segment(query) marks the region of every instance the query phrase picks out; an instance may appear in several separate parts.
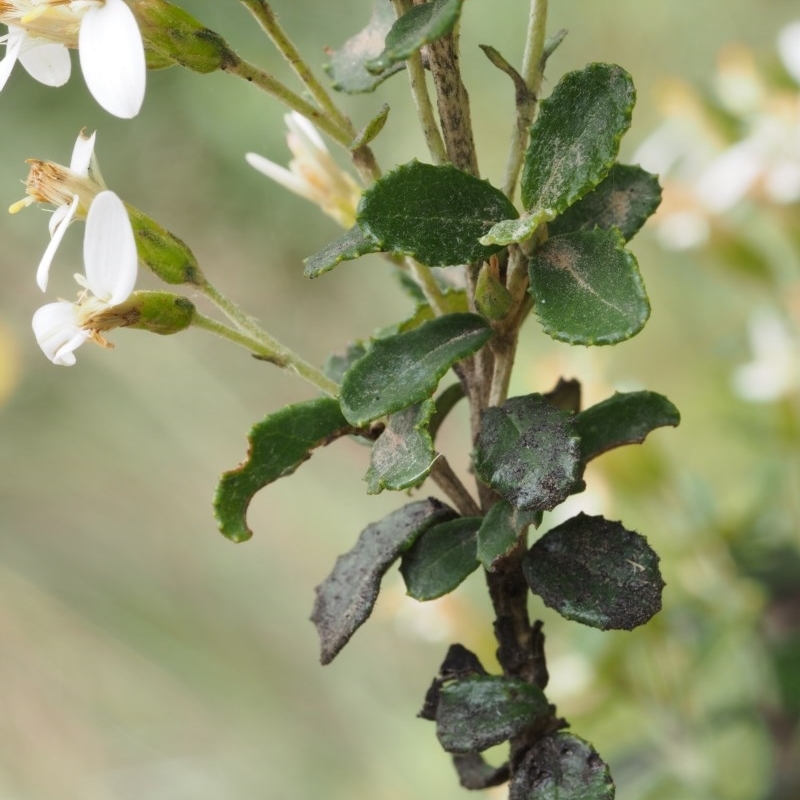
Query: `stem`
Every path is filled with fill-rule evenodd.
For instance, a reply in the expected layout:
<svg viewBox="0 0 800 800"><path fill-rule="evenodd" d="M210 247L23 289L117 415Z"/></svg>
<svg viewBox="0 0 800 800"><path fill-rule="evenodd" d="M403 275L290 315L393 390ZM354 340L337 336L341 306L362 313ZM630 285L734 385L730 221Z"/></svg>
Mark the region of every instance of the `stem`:
<svg viewBox="0 0 800 800"><path fill-rule="evenodd" d="M275 14L266 0L241 0L257 21L320 107L341 129L350 132L351 139L355 134L352 125L345 115L340 112L321 83L317 79L279 23Z"/></svg>
<svg viewBox="0 0 800 800"><path fill-rule="evenodd" d="M548 4L548 0L531 0L525 50L523 58L522 77L527 88L527 95L517 98L517 117L507 162L503 184L505 193L509 198L513 196L522 164L530 126L536 113L543 74L545 55L545 38Z"/></svg>
<svg viewBox="0 0 800 800"><path fill-rule="evenodd" d="M434 164L444 164L448 160L443 140L435 118L433 108L428 91L425 73L420 52L416 51L406 62L407 69L412 96L425 140ZM411 0L392 0L398 19L412 7Z"/></svg>
<svg viewBox="0 0 800 800"><path fill-rule="evenodd" d="M203 284L198 285L198 289L212 302L242 331L257 339L261 339L265 334L256 319L247 314L236 304L221 293L206 279Z"/></svg>
<svg viewBox="0 0 800 800"><path fill-rule="evenodd" d="M246 61L241 59L225 67L225 71L242 78L252 83L290 108L303 115L343 147L348 148L353 138L349 130L342 127L316 106L301 97L271 75Z"/></svg>
<svg viewBox="0 0 800 800"><path fill-rule="evenodd" d="M431 307L438 316L448 313L446 305L446 300L429 267L421 264L409 257L406 260L409 270L417 282Z"/></svg>
<svg viewBox="0 0 800 800"><path fill-rule="evenodd" d="M240 345L249 350L260 359L268 361L283 369L290 370L326 394L334 398L338 396L338 385L319 370L302 359L293 352L262 331L258 339L240 330L237 330L206 316L196 312L192 321L193 325Z"/></svg>
<svg viewBox="0 0 800 800"><path fill-rule="evenodd" d="M451 500L459 513L463 516L480 516L481 512L477 504L466 488L455 473L444 455L439 454L436 459L431 470L430 476L434 481Z"/></svg>

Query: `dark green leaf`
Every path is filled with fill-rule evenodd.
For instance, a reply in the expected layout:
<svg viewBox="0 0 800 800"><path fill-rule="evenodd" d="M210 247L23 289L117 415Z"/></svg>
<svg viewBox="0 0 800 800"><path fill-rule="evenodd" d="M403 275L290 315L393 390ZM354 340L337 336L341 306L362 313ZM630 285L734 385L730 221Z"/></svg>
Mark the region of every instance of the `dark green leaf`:
<svg viewBox="0 0 800 800"><path fill-rule="evenodd" d="M475 676L444 686L441 690L436 719L437 736L443 748L449 752L463 753L481 751L511 738L534 724L537 720L551 714L547 700L539 687L520 680L507 679L500 676Z"/></svg>
<svg viewBox="0 0 800 800"><path fill-rule="evenodd" d="M331 79L333 88L348 93L358 93L371 92L382 82L403 68L403 63L398 63L378 75L367 71L366 64L376 58L382 51L385 38L396 19L392 4L383 0L377 0L373 5L373 12L369 23L364 29L346 41L341 49L330 52L330 62L324 66L325 71Z"/></svg>
<svg viewBox="0 0 800 800"><path fill-rule="evenodd" d="M348 420L360 420L357 427L384 415L393 413L423 400L432 395L441 378L454 363L480 349L491 336L491 329L481 317L471 314L451 314L428 321L413 330L375 341L365 356L357 361L343 377L340 400L342 411Z"/></svg>
<svg viewBox="0 0 800 800"><path fill-rule="evenodd" d="M593 63L581 70L566 74L558 83L550 96L541 103L539 113L531 128L529 146L526 153L521 182L522 203L528 214L518 221L506 219L490 231L481 241L485 244L505 245L528 238L541 223L554 219L603 180L616 160L620 141L630 124L636 94L628 72L616 65Z"/></svg>
<svg viewBox="0 0 800 800"><path fill-rule="evenodd" d="M641 330L649 317L650 306L635 256L624 247L624 240L616 229L581 231L550 238L534 252L529 265L530 291L535 300L535 311L544 329L552 338L572 344L591 345L615 344L632 337Z"/></svg>
<svg viewBox="0 0 800 800"><path fill-rule="evenodd" d="M223 474L218 485L214 502L215 513L222 533L231 540L239 542L249 539L253 534L246 524L246 511L255 493L268 484L295 471L298 466L309 458L314 449L351 432L352 428L343 417L336 399L319 398L311 401L288 406L269 416L253 427L249 435L249 449L246 461L238 468Z"/></svg>
<svg viewBox="0 0 800 800"><path fill-rule="evenodd" d="M538 740L528 752L509 784L509 800L614 800L615 787L608 767L589 743L570 733L558 732Z"/></svg>
<svg viewBox="0 0 800 800"><path fill-rule="evenodd" d="M582 513L546 533L528 550L523 565L526 579L533 592L541 596L546 605L555 609L564 617L600 629L632 629L647 622L661 607L661 594L664 584L658 568L659 558L641 534L627 530L618 522Z"/></svg>
<svg viewBox="0 0 800 800"><path fill-rule="evenodd" d="M403 556L400 568L409 596L420 601L432 600L452 591L479 566L476 554L476 536L482 517L466 517L439 524L428 529Z"/></svg>
<svg viewBox="0 0 800 800"><path fill-rule="evenodd" d="M643 442L647 435L656 428L669 425L675 427L680 423L680 412L665 396L649 391L639 391L627 393L616 393L611 397L581 412L576 418L579 433L581 437L581 450L584 463L609 450L623 445Z"/></svg>
<svg viewBox="0 0 800 800"><path fill-rule="evenodd" d="M502 407L489 407L482 414L480 431L473 455L473 462L476 474L479 478L518 509L531 511L552 509L582 487L581 475L580 446L573 415L561 411L550 405L542 395L532 394L507 400Z"/></svg>
<svg viewBox="0 0 800 800"><path fill-rule="evenodd" d="M433 42L446 35L452 30L459 18L463 0L435 0L413 7L395 22L385 40L385 48L379 56L367 64L367 69L371 72L379 74L392 67L395 63L404 61L426 44Z"/></svg>
<svg viewBox="0 0 800 800"><path fill-rule="evenodd" d="M365 476L369 494L376 494L385 489L398 491L420 485L430 472L434 459L434 446L427 427L435 408L434 401L430 399L389 416L386 427L372 447L370 466Z"/></svg>
<svg viewBox="0 0 800 800"><path fill-rule="evenodd" d="M394 561L415 541L418 536L432 525L455 516L454 511L433 497L407 505L368 527L361 533L354 547L338 558L332 572L316 590L317 594L311 618L317 629L321 642L321 663L329 664L370 615L379 591L381 578Z"/></svg>
<svg viewBox="0 0 800 800"><path fill-rule="evenodd" d="M507 501L500 501L494 505L486 515L477 535L477 556L482 565L489 571L493 570L497 561L510 552L519 541L521 533L532 524L537 527L541 522L541 512L518 511Z"/></svg>
<svg viewBox="0 0 800 800"><path fill-rule="evenodd" d="M304 260L305 267L304 274L306 278L315 278L331 270L342 261L355 259L367 254L381 251L381 246L371 235L361 229L359 225L355 225L336 239L330 242L321 250Z"/></svg>
<svg viewBox="0 0 800 800"><path fill-rule="evenodd" d="M604 180L593 190L548 224L548 235L554 236L578 230L591 230L596 227L606 228L617 227L626 241L630 240L640 229L657 208L661 200L661 189L657 177L638 166L617 164L613 166Z"/></svg>
<svg viewBox="0 0 800 800"><path fill-rule="evenodd" d="M378 181L363 194L357 214L358 224L381 245L384 250L412 256L421 263L430 266L444 266L479 262L501 248L483 246L477 241L496 221L517 215L516 210L503 193L488 183L450 166L434 166L413 161L401 166Z"/></svg>

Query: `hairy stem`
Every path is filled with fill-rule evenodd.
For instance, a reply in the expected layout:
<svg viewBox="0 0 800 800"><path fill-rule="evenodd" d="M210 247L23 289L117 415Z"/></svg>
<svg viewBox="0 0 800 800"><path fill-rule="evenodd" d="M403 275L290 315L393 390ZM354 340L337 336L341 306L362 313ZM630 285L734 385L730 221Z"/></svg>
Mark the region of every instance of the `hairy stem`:
<svg viewBox="0 0 800 800"><path fill-rule="evenodd" d="M545 40L548 0L532 0L529 14L528 29L521 76L527 91L523 92L518 91L516 101L516 120L506 166L503 184L504 192L509 198L513 196L522 164L530 127L535 115L542 81L545 57Z"/></svg>
<svg viewBox="0 0 800 800"><path fill-rule="evenodd" d="M279 367L293 372L324 393L332 397L338 397L338 385L317 369L263 331L257 338L243 331L232 328L200 313L195 313L191 324L235 343L249 350L258 358L274 364Z"/></svg>
<svg viewBox="0 0 800 800"><path fill-rule="evenodd" d="M352 139L355 134L349 119L339 111L326 90L316 77L293 43L283 29L269 3L264 0L241 0L271 40L325 114L343 130L348 131Z"/></svg>

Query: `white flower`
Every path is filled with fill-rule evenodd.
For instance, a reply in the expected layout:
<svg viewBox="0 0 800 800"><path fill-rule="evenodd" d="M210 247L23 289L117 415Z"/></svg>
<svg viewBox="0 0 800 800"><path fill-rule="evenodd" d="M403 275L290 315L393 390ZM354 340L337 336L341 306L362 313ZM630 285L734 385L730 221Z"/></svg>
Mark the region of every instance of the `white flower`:
<svg viewBox="0 0 800 800"><path fill-rule="evenodd" d="M26 197L10 206L9 213L14 213L36 202L55 206L55 210L50 218L49 227L51 238L37 270L37 282L42 291L46 291L51 261L72 219L85 219L95 196L105 188L94 153L95 132L88 137L82 131L76 140L69 168L52 162L29 159L30 168L26 184Z"/></svg>
<svg viewBox="0 0 800 800"><path fill-rule="evenodd" d="M784 320L772 310L762 310L752 315L748 327L748 336L753 356L753 360L736 368L732 376L732 385L735 393L744 399L755 402L767 402L777 400L800 387L800 350L791 330Z"/></svg>
<svg viewBox="0 0 800 800"><path fill-rule="evenodd" d="M252 167L296 194L313 202L345 228L350 228L355 222L355 211L361 192L353 178L339 167L333 159L314 125L296 111L284 116L288 130L287 143L294 157L289 163L289 170L255 153L246 153L246 160Z"/></svg>
<svg viewBox="0 0 800 800"><path fill-rule="evenodd" d="M132 292L137 278L138 261L134 234L124 204L112 191L103 191L94 199L87 216L84 243L85 276L76 274L76 279L83 288L76 303L61 300L38 308L33 317L32 325L38 344L48 358L57 365L72 365L76 362L74 351L89 338L104 347L112 347L100 333L125 323L124 319L114 313L114 308L128 299Z"/></svg>
<svg viewBox="0 0 800 800"><path fill-rule="evenodd" d="M68 79L72 68L68 48L77 48L82 71L89 90L100 105L111 114L124 118L133 118L139 112L144 98L146 75L145 54L141 36L133 13L123 0L1 0L0 5L0 22L8 26L8 33L0 41L5 41L6 53L0 64L0 90L4 87L17 60L33 78L49 86L62 86Z"/></svg>

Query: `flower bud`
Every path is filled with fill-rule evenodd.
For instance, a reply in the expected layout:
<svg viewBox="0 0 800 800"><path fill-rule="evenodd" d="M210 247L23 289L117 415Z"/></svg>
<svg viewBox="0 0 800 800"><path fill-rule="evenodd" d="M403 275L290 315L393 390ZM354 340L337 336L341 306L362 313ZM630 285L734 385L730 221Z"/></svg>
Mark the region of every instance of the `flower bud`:
<svg viewBox="0 0 800 800"><path fill-rule="evenodd" d="M479 274L475 291L475 304L478 311L489 320L501 320L508 314L512 305L512 297L506 288L498 279L496 263L484 264Z"/></svg>
<svg viewBox="0 0 800 800"><path fill-rule="evenodd" d="M136 18L146 48L148 63L160 68L175 63L200 73L209 73L236 64L239 59L219 34L205 27L185 11L164 0L132 0L129 4Z"/></svg>
<svg viewBox="0 0 800 800"><path fill-rule="evenodd" d="M206 282L194 255L185 243L140 211L130 206L126 206L135 236L139 260L166 283L174 285L187 283L200 286Z"/></svg>
<svg viewBox="0 0 800 800"><path fill-rule="evenodd" d="M191 325L196 310L192 302L183 296L161 291L135 291L124 302L95 314L91 319L93 330L104 331L120 327L126 327L145 330L162 335L167 335L183 331Z"/></svg>

